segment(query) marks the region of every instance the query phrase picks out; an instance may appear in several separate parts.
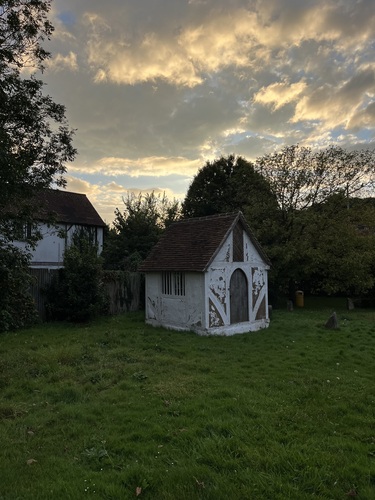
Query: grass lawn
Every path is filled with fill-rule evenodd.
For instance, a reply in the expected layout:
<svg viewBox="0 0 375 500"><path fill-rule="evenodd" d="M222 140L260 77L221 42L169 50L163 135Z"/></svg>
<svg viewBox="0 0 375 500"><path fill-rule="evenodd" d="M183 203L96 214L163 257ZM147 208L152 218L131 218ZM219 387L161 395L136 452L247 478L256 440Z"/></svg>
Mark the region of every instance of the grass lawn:
<svg viewBox="0 0 375 500"><path fill-rule="evenodd" d="M142 314L136 313L103 319L89 325L52 324L0 336L0 499L144 499L178 500L209 499L316 499L375 498L375 312L370 310L345 311L345 302L316 304L306 299L306 307L292 312L275 310L268 330L229 337L203 337L144 326ZM334 306L339 319L340 330L326 330L323 326Z"/></svg>

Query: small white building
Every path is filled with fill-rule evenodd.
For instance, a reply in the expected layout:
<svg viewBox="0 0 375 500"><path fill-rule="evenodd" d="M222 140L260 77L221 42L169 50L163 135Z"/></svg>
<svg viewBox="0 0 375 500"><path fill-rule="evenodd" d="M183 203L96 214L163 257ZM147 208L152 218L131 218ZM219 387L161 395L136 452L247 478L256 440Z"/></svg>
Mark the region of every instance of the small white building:
<svg viewBox="0 0 375 500"><path fill-rule="evenodd" d="M170 225L142 265L140 270L145 273L146 291L146 323L156 326L161 326L172 329L194 331L199 334L229 335L257 330L269 326L268 303L268 289L267 274L271 263L252 233L242 213L233 213L197 218L185 219Z"/></svg>
<svg viewBox="0 0 375 500"><path fill-rule="evenodd" d="M35 198L35 219L37 223L37 229L42 237L32 251L30 266L34 268L57 269L63 266L63 258L65 249L70 245L73 234L78 230L83 229L89 232L93 240L98 246L98 253L102 251L105 224L91 203L85 195L61 190L47 189L39 191ZM26 249L26 243L21 240L13 243L19 248ZM25 235L35 229L29 224L23 228Z"/></svg>

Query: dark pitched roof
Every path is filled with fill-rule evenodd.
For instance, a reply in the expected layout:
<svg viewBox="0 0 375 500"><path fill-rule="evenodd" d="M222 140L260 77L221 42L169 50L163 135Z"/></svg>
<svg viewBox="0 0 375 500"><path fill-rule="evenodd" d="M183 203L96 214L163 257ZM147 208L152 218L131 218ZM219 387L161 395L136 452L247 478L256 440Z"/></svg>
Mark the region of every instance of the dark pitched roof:
<svg viewBox="0 0 375 500"><path fill-rule="evenodd" d="M155 271L205 271L212 261L230 232L239 222L249 236L263 260L270 265L268 258L261 248L241 212L237 213L223 214L182 220L170 225L140 267L140 271L146 272Z"/></svg>
<svg viewBox="0 0 375 500"><path fill-rule="evenodd" d="M106 225L84 193L80 194L61 190L46 189L39 192L36 196L36 202L39 208L36 214L36 218L43 220L53 217L55 222L74 224L79 224L93 226L104 226Z"/></svg>

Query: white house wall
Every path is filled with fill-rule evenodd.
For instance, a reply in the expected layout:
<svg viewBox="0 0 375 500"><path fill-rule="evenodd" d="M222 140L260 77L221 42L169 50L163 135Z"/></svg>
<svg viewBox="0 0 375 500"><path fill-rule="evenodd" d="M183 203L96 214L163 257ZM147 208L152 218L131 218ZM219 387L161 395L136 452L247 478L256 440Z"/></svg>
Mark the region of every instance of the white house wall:
<svg viewBox="0 0 375 500"><path fill-rule="evenodd" d="M35 268L50 268L50 269L62 267L65 249L70 245L74 233L83 226L60 224L54 227L42 223L38 225L38 229L42 235L42 239L38 241L35 249L31 251L31 266ZM97 240L99 254L102 250L103 246L103 228L99 227L97 229ZM25 250L27 245L23 242L15 242L16 246Z"/></svg>

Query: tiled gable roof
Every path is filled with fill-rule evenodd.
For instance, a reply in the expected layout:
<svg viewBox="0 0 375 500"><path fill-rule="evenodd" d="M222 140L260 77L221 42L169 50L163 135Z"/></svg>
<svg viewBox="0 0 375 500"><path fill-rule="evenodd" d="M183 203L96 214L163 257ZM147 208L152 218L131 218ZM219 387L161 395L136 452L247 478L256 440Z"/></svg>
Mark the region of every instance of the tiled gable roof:
<svg viewBox="0 0 375 500"><path fill-rule="evenodd" d="M78 224L104 227L105 223L99 215L85 194L81 194L60 190L46 189L39 192L36 196L36 201L39 208L36 214L36 218L43 220L52 216L56 222L72 224Z"/></svg>
<svg viewBox="0 0 375 500"><path fill-rule="evenodd" d="M205 271L214 258L230 232L237 223L241 223L247 233L263 259L268 263L270 262L255 238L241 212L236 213L224 214L182 220L170 225L140 267L140 271L146 272L157 271Z"/></svg>

